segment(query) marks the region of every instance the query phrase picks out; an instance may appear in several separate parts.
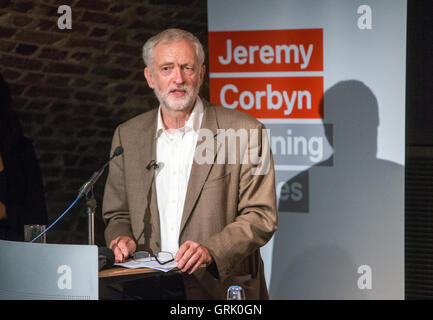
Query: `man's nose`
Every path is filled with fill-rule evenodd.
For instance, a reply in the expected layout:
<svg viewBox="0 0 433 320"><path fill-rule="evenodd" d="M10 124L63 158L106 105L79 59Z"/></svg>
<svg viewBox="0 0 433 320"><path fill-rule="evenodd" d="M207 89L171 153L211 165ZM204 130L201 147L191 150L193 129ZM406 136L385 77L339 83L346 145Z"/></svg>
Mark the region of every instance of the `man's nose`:
<svg viewBox="0 0 433 320"><path fill-rule="evenodd" d="M176 84L180 84L184 83L184 75L181 67L177 67L175 68L174 69L174 73L173 78L174 76L173 80Z"/></svg>

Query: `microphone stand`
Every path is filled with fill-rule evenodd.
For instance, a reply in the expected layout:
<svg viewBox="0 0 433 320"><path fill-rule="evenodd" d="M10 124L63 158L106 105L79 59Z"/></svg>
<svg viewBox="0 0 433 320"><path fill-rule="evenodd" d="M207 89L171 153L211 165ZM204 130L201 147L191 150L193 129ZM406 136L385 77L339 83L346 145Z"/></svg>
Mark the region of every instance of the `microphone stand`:
<svg viewBox="0 0 433 320"><path fill-rule="evenodd" d="M86 210L88 214L88 241L89 245L94 245L95 243L94 228L94 218L96 210L97 204L97 202L94 195L93 187L92 185L91 191L87 194L86 195Z"/></svg>
<svg viewBox="0 0 433 320"><path fill-rule="evenodd" d="M97 181L102 174L105 168L108 164L111 158L101 169L95 172L92 176L80 189L78 197L80 198L85 195L86 201L86 211L88 215L88 245L95 245L94 228L94 218L96 210L97 204L94 194L93 186Z"/></svg>
<svg viewBox="0 0 433 320"><path fill-rule="evenodd" d="M98 180L111 160L115 157L123 153L123 147L117 147L112 156L103 166L100 170L96 171L87 182L83 184L79 191L78 198L81 198L84 194L86 198L86 209L88 216L88 241L89 245L95 245L94 228L94 218L97 206L97 202L95 198L93 189L94 185Z"/></svg>
<svg viewBox="0 0 433 320"><path fill-rule="evenodd" d="M93 187L102 174L105 168L113 158L117 157L123 153L123 148L119 145L114 151L111 157L104 165L101 169L95 172L89 180L82 185L80 189L77 197L67 210L62 213L51 225L38 235L30 241L32 243L36 240L43 235L55 225L85 194L86 197L86 203L88 215L89 245L95 245L94 236L94 216L96 209L97 203L94 194Z"/></svg>

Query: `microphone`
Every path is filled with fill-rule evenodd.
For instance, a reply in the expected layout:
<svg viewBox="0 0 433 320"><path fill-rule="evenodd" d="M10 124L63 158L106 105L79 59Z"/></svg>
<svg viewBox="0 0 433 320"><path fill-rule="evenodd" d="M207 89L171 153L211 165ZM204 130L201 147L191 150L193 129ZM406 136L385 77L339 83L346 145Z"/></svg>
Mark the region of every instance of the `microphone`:
<svg viewBox="0 0 433 320"><path fill-rule="evenodd" d="M98 247L98 271L112 267L115 261L115 257L113 252L110 248L104 247Z"/></svg>
<svg viewBox="0 0 433 320"><path fill-rule="evenodd" d="M118 156L122 154L123 152L123 148L122 146L118 146L114 151L112 156L108 162L112 160L113 158Z"/></svg>
<svg viewBox="0 0 433 320"><path fill-rule="evenodd" d="M105 168L113 158L117 157L123 153L123 147L119 146L115 148L115 149L111 157L103 166L100 170L95 172L92 176L87 182L83 184L79 191L78 195L72 204L68 208L68 209L61 214L53 223L42 232L30 241L32 243L44 234L54 226L78 201L83 195L87 195L93 186L97 181L102 174ZM96 206L96 201L93 196L89 199L87 199L87 205L90 211L89 214L89 243L93 245L94 243L94 224L93 219ZM114 261L114 253L113 257L112 261Z"/></svg>
<svg viewBox="0 0 433 320"><path fill-rule="evenodd" d="M89 180L83 184L79 191L78 198L80 198L84 195L87 195L90 190L100 177L105 169L106 167L112 159L122 154L123 152L123 148L122 146L118 146L114 151L110 159L103 165L101 169L93 173L93 174Z"/></svg>
<svg viewBox="0 0 433 320"><path fill-rule="evenodd" d="M160 168L159 167L158 163L154 160L151 160L147 166L146 167L147 170L150 170L151 168L156 169Z"/></svg>

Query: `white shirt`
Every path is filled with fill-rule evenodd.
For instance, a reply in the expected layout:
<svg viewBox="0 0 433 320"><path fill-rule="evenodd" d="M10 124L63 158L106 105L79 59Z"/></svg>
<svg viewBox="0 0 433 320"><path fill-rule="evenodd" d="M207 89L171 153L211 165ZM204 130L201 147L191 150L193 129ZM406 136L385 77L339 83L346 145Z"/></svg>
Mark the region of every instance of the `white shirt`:
<svg viewBox="0 0 433 320"><path fill-rule="evenodd" d="M156 191L160 222L161 244L161 251L167 251L175 255L179 248L179 234L181 221L189 178L191 169L199 130L201 125L203 114L203 104L198 96L191 114L184 127L168 132L163 123L161 115L161 106L159 109L158 114L156 138L156 160L159 166L155 174Z"/></svg>

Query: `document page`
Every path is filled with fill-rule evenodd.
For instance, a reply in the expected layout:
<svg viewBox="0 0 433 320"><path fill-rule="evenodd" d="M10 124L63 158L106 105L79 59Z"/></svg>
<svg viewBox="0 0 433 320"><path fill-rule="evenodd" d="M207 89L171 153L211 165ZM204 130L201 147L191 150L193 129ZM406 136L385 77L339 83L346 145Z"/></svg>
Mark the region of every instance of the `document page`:
<svg viewBox="0 0 433 320"><path fill-rule="evenodd" d="M173 261L163 265L160 264L155 260L143 262L131 259L123 263L118 263L113 265L132 269L141 268L149 268L165 272L167 272L177 267L177 262Z"/></svg>

